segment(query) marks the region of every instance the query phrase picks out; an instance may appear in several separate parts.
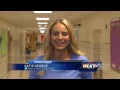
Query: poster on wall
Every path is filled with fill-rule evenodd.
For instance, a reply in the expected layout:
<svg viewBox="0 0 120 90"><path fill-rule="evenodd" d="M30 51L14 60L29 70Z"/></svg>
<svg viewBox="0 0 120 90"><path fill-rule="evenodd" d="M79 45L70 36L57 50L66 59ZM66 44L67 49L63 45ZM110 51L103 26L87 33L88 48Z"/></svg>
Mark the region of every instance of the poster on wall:
<svg viewBox="0 0 120 90"><path fill-rule="evenodd" d="M111 61L110 59L111 63L111 68L116 69L114 70L119 70L120 72L120 19L118 18L119 19L115 19L111 20L110 25L110 52L111 50L110 55L110 57Z"/></svg>
<svg viewBox="0 0 120 90"><path fill-rule="evenodd" d="M79 31L79 26L77 26L74 30L74 31L78 40L79 36L78 38L79 35L79 33L78 29Z"/></svg>
<svg viewBox="0 0 120 90"><path fill-rule="evenodd" d="M1 36L2 40L1 45L1 55L2 57L6 55L6 31L7 30L1 29Z"/></svg>
<svg viewBox="0 0 120 90"><path fill-rule="evenodd" d="M74 30L77 38L78 38L78 30Z"/></svg>
<svg viewBox="0 0 120 90"><path fill-rule="evenodd" d="M2 40L1 33L1 29L0 31L0 46L1 44Z"/></svg>
<svg viewBox="0 0 120 90"><path fill-rule="evenodd" d="M44 35L41 35L41 41L42 43L44 39Z"/></svg>
<svg viewBox="0 0 120 90"><path fill-rule="evenodd" d="M0 31L0 59L1 57L1 44L2 40L1 33L1 28Z"/></svg>

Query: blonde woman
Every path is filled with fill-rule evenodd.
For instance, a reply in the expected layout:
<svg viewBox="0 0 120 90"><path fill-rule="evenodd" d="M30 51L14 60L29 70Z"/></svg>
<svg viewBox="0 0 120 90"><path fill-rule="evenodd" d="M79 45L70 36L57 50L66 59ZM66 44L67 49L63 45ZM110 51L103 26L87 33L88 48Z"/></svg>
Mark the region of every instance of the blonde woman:
<svg viewBox="0 0 120 90"><path fill-rule="evenodd" d="M75 34L74 30L72 26L67 20L63 18L64 19L58 19L51 25L50 29L46 31L46 34L44 39L43 46L44 55L36 57L35 60L83 60L84 62L88 62L88 60L79 49L78 42L78 41ZM44 71L44 73L40 74L42 73L38 70L31 70L29 75L29 79L37 79L35 78L44 79L92 79L92 73L90 72L81 72L78 70L48 70Z"/></svg>

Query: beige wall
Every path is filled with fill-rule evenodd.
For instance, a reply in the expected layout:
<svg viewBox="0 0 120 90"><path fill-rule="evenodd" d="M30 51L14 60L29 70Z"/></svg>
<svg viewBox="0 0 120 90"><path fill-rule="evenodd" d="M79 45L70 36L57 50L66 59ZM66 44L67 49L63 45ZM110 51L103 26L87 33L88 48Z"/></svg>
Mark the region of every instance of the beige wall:
<svg viewBox="0 0 120 90"><path fill-rule="evenodd" d="M101 60L103 64L102 65L102 78L105 79L116 79L120 78L120 73L111 69L110 66L110 23L111 19L118 18L120 18L120 12L114 11L97 11L92 14L83 18L82 20L81 18L81 26L79 31L79 35L80 47L82 51L83 49L86 53L87 58L88 57L90 61L93 61L94 57L95 56L93 50L94 52L94 49L93 44L94 46L93 37L93 31L97 30L101 31L101 34L100 39L101 37L100 44L100 48L97 50L100 50L100 60ZM105 27L107 24L107 30Z"/></svg>
<svg viewBox="0 0 120 90"><path fill-rule="evenodd" d="M4 20L0 19L0 28L4 28L6 32L6 36L7 34L8 29L10 31L10 35L12 36L11 46L10 49L11 47L10 53L9 53L11 58L10 59L11 59L11 63L17 63L21 62L20 57L20 42L21 44L20 39L20 33L23 33L25 36L24 32L25 34L25 30L22 29ZM10 77L13 78L18 78L20 74L20 71L17 72L19 73L14 74L16 77L11 77L13 76L13 73L8 72L7 67L8 69L7 65L9 58L8 57L8 50L7 52L8 44L8 39L6 43L7 44L6 51L6 56L2 57L1 56L1 44L0 47L0 79L6 79ZM25 38L21 41L23 41L23 45L22 45L24 49L25 44L24 41L25 43ZM25 56L24 52L25 50L23 52L23 56Z"/></svg>

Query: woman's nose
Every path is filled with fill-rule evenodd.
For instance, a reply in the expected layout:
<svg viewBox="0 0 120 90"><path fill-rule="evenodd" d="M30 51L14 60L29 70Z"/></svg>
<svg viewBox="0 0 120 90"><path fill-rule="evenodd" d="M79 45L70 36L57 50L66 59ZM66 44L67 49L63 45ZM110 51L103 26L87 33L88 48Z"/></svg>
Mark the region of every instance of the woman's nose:
<svg viewBox="0 0 120 90"><path fill-rule="evenodd" d="M58 38L61 39L63 38L62 34L59 34Z"/></svg>

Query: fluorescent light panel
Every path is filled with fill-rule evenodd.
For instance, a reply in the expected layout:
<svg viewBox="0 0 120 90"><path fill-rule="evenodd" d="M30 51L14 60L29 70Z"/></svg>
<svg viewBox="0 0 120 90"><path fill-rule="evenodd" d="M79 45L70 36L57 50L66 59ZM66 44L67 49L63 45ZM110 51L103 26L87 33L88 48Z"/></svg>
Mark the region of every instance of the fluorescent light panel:
<svg viewBox="0 0 120 90"><path fill-rule="evenodd" d="M45 27L41 27L38 29L47 29Z"/></svg>
<svg viewBox="0 0 120 90"><path fill-rule="evenodd" d="M42 27L43 25L41 26L42 25L38 25L38 27ZM46 25L44 25L45 28L48 26Z"/></svg>
<svg viewBox="0 0 120 90"><path fill-rule="evenodd" d="M48 24L48 22L38 22L38 24Z"/></svg>
<svg viewBox="0 0 120 90"><path fill-rule="evenodd" d="M52 11L32 11L35 13L52 13Z"/></svg>
<svg viewBox="0 0 120 90"><path fill-rule="evenodd" d="M45 29L40 29L40 33L45 33Z"/></svg>
<svg viewBox="0 0 120 90"><path fill-rule="evenodd" d="M44 26L47 27L47 25Z"/></svg>
<svg viewBox="0 0 120 90"><path fill-rule="evenodd" d="M38 25L38 27L41 27L41 25Z"/></svg>
<svg viewBox="0 0 120 90"><path fill-rule="evenodd" d="M40 33L45 33L45 31L40 31Z"/></svg>
<svg viewBox="0 0 120 90"><path fill-rule="evenodd" d="M49 20L49 18L36 18L36 20Z"/></svg>

